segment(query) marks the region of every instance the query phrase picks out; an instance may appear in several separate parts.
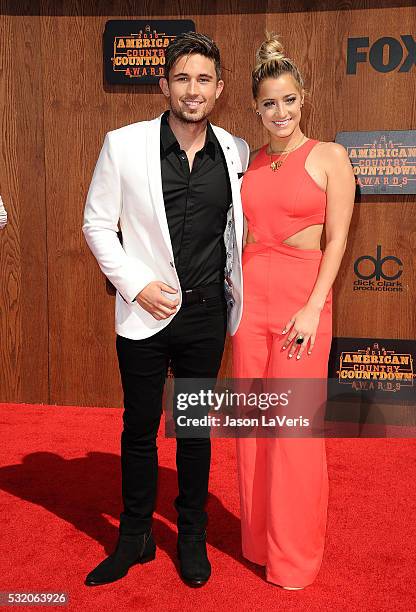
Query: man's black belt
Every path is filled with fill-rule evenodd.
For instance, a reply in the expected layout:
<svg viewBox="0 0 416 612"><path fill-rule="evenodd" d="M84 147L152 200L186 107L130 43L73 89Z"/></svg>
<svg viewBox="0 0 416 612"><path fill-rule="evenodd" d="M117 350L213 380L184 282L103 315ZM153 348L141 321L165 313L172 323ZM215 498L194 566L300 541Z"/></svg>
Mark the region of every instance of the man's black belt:
<svg viewBox="0 0 416 612"><path fill-rule="evenodd" d="M207 299L216 297L224 295L224 287L222 283L217 283L211 285L184 290L182 290L182 305L188 305L205 302Z"/></svg>

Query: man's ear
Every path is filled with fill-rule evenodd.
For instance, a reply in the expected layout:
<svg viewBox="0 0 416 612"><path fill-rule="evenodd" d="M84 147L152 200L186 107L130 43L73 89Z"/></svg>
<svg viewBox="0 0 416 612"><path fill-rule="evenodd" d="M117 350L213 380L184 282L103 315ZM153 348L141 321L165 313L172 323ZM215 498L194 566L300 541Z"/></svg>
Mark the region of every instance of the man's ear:
<svg viewBox="0 0 416 612"><path fill-rule="evenodd" d="M159 79L159 85L161 89L163 94L167 97L170 97L170 93L169 86L168 82L166 78L163 77Z"/></svg>
<svg viewBox="0 0 416 612"><path fill-rule="evenodd" d="M217 83L216 92L216 98L217 100L220 96L223 90L224 86L224 82L223 80L219 80Z"/></svg>

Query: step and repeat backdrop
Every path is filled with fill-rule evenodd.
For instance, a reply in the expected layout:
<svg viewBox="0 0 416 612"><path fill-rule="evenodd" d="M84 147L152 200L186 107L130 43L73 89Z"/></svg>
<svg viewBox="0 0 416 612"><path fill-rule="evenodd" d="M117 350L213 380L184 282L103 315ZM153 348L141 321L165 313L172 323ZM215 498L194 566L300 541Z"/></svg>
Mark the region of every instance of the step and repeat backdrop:
<svg viewBox="0 0 416 612"><path fill-rule="evenodd" d="M329 370L344 392L347 388L363 397L375 390L393 403L413 388L416 351L415 278L416 221L416 9L406 2L353 2L343 3L344 10L333 10L330 2L290 2L143 2L146 13L137 13L141 4L128 2L72 2L44 0L37 2L0 2L0 87L1 91L0 192L8 213L8 225L0 233L0 401L105 406L120 406L122 398L115 352L114 321L114 297L86 245L81 230L84 201L105 133L120 126L158 116L166 107L156 81L163 73L164 51L182 26L178 19L213 37L221 49L226 86L211 121L246 139L253 149L265 143L267 138L251 106L250 75L256 49L267 30L281 34L286 50L304 72L308 93L303 120L304 133L313 138L341 142L348 150L357 180L357 195L348 246L334 290L334 338ZM231 376L231 349L228 341L221 371L222 376ZM130 27L125 21L139 22Z"/></svg>

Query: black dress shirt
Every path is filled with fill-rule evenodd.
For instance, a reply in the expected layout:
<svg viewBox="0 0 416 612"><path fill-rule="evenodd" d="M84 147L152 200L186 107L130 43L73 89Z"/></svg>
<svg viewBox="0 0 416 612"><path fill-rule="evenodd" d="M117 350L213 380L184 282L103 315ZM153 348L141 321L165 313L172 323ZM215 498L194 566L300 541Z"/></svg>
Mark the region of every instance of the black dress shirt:
<svg viewBox="0 0 416 612"><path fill-rule="evenodd" d="M176 268L182 289L189 289L223 282L226 255L223 235L225 228L228 209L232 201L230 182L223 152L210 124L208 123L204 147L196 153L191 172L185 151L181 150L168 122L169 110L162 116L160 139L161 172L164 201Z"/></svg>

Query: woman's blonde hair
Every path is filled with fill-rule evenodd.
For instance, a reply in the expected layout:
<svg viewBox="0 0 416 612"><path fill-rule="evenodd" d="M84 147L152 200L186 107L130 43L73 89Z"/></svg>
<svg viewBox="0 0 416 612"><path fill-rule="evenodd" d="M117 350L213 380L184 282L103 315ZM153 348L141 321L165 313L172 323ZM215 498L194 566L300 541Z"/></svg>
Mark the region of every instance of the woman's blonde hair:
<svg viewBox="0 0 416 612"><path fill-rule="evenodd" d="M291 74L295 81L301 93L304 89L304 80L299 70L293 61L285 55L284 48L279 38L279 36L273 33L266 32L266 37L256 53L256 64L252 74L252 92L255 99L257 98L260 85L263 80L269 78L277 78L281 75L287 73Z"/></svg>

